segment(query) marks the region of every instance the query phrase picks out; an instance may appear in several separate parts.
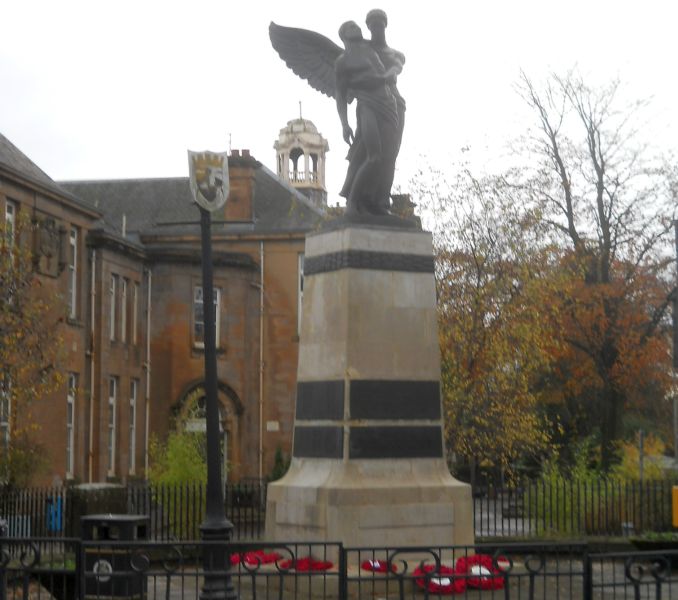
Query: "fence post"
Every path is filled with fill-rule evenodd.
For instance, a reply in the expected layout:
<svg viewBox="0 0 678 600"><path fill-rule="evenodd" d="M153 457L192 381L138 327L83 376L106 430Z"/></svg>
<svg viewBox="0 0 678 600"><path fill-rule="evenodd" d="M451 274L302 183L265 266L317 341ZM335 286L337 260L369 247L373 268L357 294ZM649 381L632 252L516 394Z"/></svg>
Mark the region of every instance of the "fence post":
<svg viewBox="0 0 678 600"><path fill-rule="evenodd" d="M593 600L593 584L592 569L591 558L589 553L588 544L587 544L584 550L582 558L583 560L583 600Z"/></svg>
<svg viewBox="0 0 678 600"><path fill-rule="evenodd" d="M0 568L0 600L7 600L7 576L6 569L4 566Z"/></svg>
<svg viewBox="0 0 678 600"><path fill-rule="evenodd" d="M75 571L76 575L75 580L75 599L80 600L84 598L86 586L85 585L85 568L84 551L82 542L82 538L74 542L75 546L75 562L76 560Z"/></svg>
<svg viewBox="0 0 678 600"><path fill-rule="evenodd" d="M339 577L339 591L338 589L339 600L347 600L348 596L347 565L347 560L346 551L342 542L339 545L339 563L338 567Z"/></svg>

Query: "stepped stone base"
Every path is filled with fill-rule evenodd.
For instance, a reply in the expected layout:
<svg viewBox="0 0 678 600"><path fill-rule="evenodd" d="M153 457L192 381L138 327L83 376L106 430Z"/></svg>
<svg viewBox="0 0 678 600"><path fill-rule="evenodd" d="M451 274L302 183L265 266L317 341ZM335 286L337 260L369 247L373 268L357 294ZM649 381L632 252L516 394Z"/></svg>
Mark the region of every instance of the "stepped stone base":
<svg viewBox="0 0 678 600"><path fill-rule="evenodd" d="M266 525L266 539L285 541L339 541L351 547L469 545L474 543L473 517L470 487L451 477L444 462L439 459L402 459L386 462L382 460L356 460L345 463L332 460L296 459L284 479L268 486Z"/></svg>
<svg viewBox="0 0 678 600"><path fill-rule="evenodd" d="M451 478L444 459L439 353L431 234L419 231L351 224L309 236L306 241L305 274L292 465L283 479L268 486L266 538L275 541L338 541L348 546L473 545L473 513L470 487Z"/></svg>

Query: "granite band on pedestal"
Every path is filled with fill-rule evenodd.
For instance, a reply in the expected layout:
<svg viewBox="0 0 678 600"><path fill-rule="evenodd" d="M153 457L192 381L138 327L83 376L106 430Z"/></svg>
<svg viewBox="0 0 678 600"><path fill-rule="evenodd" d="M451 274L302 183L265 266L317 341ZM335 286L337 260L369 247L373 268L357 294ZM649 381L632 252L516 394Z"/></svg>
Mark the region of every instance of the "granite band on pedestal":
<svg viewBox="0 0 678 600"><path fill-rule="evenodd" d="M351 545L467 544L473 541L470 487L451 478L444 459L443 429L434 273L431 237L427 232L353 225L308 236L306 244L304 292L299 353L298 379L292 462L286 477L269 486L266 525L267 538L288 540L337 539Z"/></svg>
<svg viewBox="0 0 678 600"><path fill-rule="evenodd" d="M428 424L385 425L368 421L438 421L440 417L440 384L436 381L355 380L349 382L349 423L360 419L361 425L347 425L349 439L348 458L413 458L442 456L442 439L439 424L432 426ZM295 437L293 457L309 457L344 458L344 448L342 440L336 441L337 432L343 423L344 411L344 381L299 382L297 390ZM303 421L329 421L338 425L303 424Z"/></svg>
<svg viewBox="0 0 678 600"><path fill-rule="evenodd" d="M359 250L347 250L340 252L335 252L313 257L304 262L304 275L309 276L347 268L358 269L368 269L428 273L434 273L434 262L432 256L422 256L414 254L404 254Z"/></svg>
<svg viewBox="0 0 678 600"><path fill-rule="evenodd" d="M410 419L415 420L440 419L440 386L438 381L365 380L355 380L349 382L349 417L356 419ZM327 381L299 382L297 387L296 420L341 420L344 415L344 380Z"/></svg>

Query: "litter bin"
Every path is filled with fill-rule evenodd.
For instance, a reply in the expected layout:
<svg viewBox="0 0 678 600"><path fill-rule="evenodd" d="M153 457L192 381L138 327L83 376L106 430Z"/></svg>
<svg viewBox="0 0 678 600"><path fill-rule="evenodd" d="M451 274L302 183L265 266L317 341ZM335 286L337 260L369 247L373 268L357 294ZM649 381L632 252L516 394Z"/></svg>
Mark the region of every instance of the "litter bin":
<svg viewBox="0 0 678 600"><path fill-rule="evenodd" d="M64 532L67 537L79 537L81 533L81 518L86 515L115 514L124 514L128 513L127 496L127 488L119 484L99 483L71 485L67 489L63 507L64 519Z"/></svg>
<svg viewBox="0 0 678 600"><path fill-rule="evenodd" d="M81 529L85 552L85 599L115 598L140 599L146 595L146 578L134 570L131 559L135 550L119 542L146 540L148 535L149 517L144 515L100 514L81 516Z"/></svg>

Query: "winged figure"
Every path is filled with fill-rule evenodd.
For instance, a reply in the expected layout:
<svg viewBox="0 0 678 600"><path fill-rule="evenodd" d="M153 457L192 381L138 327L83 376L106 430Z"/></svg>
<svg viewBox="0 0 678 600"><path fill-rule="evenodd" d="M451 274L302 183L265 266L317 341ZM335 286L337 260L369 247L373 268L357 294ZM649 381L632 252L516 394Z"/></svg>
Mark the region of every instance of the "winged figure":
<svg viewBox="0 0 678 600"><path fill-rule="evenodd" d="M385 39L387 20L384 10L375 9L368 13L366 23L372 34L371 40L364 40L360 27L353 21L346 22L339 28L339 36L344 44L343 49L325 36L309 30L286 27L271 23L269 29L270 38L274 48L292 71L322 93L335 99L345 141L349 146L347 175L340 194L346 198L346 214L353 217L363 215L389 215L390 193L404 126L405 104L397 89L396 83L405 61L404 55L388 46ZM348 122L348 105L356 100L356 129L355 135Z"/></svg>

